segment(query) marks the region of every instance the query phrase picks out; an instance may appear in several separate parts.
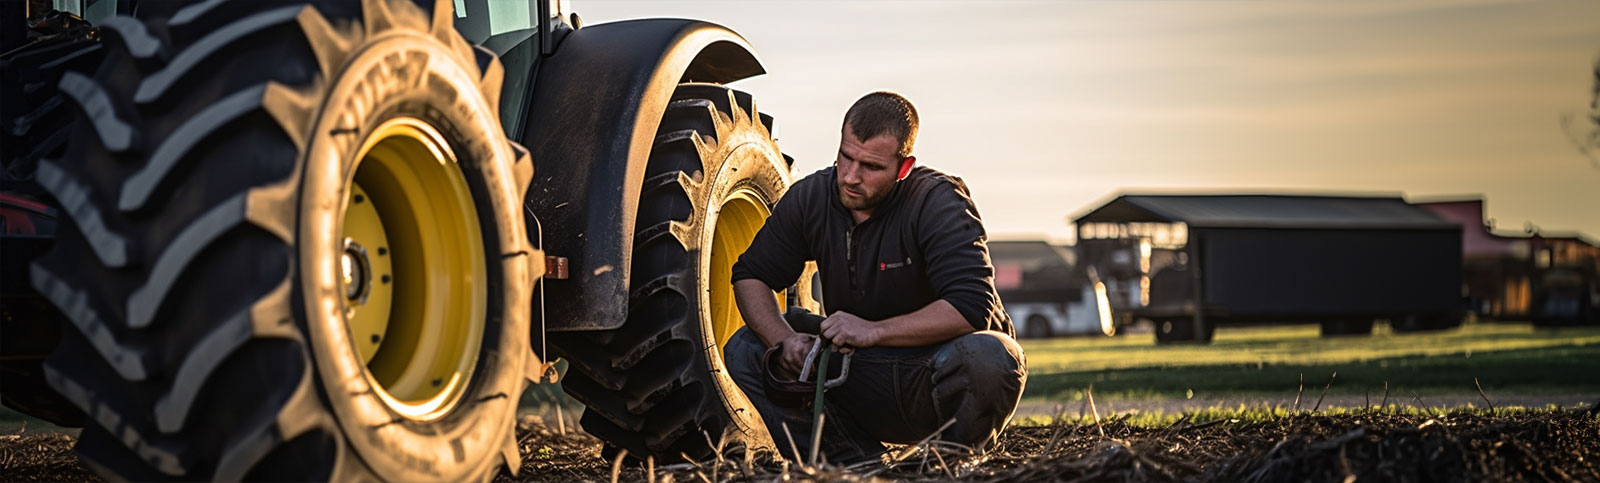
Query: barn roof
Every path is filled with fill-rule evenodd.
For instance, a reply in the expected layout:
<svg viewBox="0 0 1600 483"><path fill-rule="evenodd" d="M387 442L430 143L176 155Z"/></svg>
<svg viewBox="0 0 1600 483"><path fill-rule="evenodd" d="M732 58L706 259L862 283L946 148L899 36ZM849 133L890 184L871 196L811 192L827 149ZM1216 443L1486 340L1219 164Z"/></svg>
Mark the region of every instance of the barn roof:
<svg viewBox="0 0 1600 483"><path fill-rule="evenodd" d="M1310 195L1158 195L1124 194L1074 219L1077 224L1100 222L1182 222L1193 228L1308 228L1331 229L1458 229L1459 224L1412 205L1397 197L1318 196Z"/></svg>

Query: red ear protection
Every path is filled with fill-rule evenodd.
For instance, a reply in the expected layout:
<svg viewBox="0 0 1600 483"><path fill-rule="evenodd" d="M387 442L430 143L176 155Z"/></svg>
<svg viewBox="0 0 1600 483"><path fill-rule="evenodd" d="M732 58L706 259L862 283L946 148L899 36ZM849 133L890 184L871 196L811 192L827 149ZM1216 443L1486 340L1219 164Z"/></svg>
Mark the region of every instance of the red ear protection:
<svg viewBox="0 0 1600 483"><path fill-rule="evenodd" d="M900 167L897 177L897 179L903 179L907 177L914 164L915 160L915 156L909 156L904 158Z"/></svg>

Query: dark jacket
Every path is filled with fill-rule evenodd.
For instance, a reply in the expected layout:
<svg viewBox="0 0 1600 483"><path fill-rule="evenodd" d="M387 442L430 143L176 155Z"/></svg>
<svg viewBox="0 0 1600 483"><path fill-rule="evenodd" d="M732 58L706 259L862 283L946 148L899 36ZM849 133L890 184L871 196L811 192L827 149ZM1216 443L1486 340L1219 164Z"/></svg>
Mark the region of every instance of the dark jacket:
<svg viewBox="0 0 1600 483"><path fill-rule="evenodd" d="M839 199L834 167L825 168L793 184L732 270L732 280L758 279L776 291L794 285L808 260L816 260L822 281L823 301L828 312L845 311L870 320L881 320L913 312L941 298L949 302L976 330L996 330L1014 336L1013 325L999 299L993 284L994 270L988 254L985 231L966 185L960 179L926 167L918 167L896 185L884 203L867 219L858 225Z"/></svg>

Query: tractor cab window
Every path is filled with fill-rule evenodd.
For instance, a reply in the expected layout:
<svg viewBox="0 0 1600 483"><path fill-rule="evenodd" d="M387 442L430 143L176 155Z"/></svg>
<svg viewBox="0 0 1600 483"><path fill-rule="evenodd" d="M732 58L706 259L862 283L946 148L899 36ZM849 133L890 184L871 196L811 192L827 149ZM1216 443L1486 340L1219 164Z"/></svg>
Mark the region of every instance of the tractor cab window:
<svg viewBox="0 0 1600 483"><path fill-rule="evenodd" d="M457 30L470 42L476 44L484 44L492 38L503 34L536 30L541 9L551 17L559 19L569 10L567 2L556 0L449 0L454 2Z"/></svg>
<svg viewBox="0 0 1600 483"><path fill-rule="evenodd" d="M454 24L458 32L469 42L489 50L499 57L505 72L500 103L501 124L507 135L515 138L521 132L527 95L539 58L550 53L551 48L540 43L553 43L550 38L553 32L571 28L562 23L570 9L564 0L453 0L456 17ZM542 13L548 20L542 28L538 21Z"/></svg>

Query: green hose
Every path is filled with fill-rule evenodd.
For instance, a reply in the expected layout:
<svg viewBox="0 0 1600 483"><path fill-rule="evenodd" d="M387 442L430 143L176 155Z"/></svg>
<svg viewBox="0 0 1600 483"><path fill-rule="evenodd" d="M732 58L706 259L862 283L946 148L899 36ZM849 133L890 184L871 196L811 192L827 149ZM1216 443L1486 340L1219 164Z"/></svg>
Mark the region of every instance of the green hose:
<svg viewBox="0 0 1600 483"><path fill-rule="evenodd" d="M813 429L813 433L817 430L816 425L823 411L824 403L824 393L827 380L827 369L830 358L829 356L834 350L829 340L823 338L821 348L819 354L818 370L815 376L816 380L816 388L815 397L813 403L813 417L812 421Z"/></svg>

